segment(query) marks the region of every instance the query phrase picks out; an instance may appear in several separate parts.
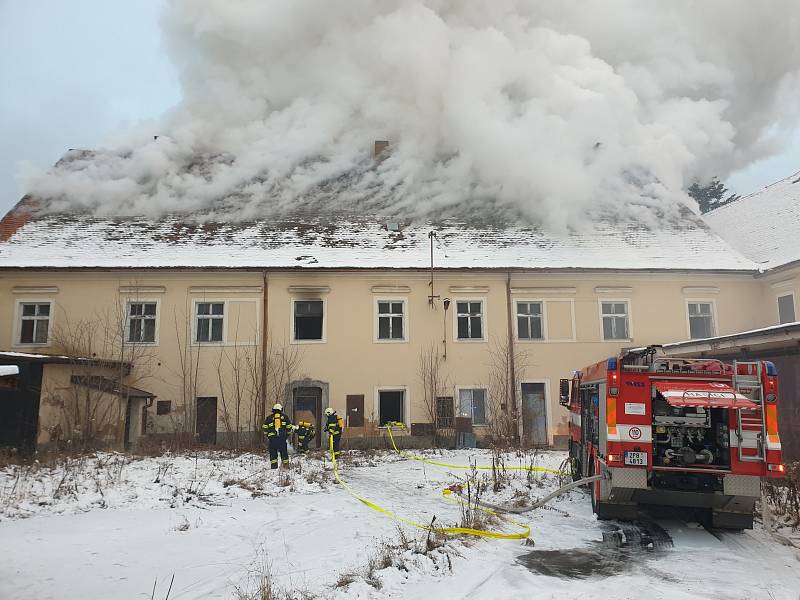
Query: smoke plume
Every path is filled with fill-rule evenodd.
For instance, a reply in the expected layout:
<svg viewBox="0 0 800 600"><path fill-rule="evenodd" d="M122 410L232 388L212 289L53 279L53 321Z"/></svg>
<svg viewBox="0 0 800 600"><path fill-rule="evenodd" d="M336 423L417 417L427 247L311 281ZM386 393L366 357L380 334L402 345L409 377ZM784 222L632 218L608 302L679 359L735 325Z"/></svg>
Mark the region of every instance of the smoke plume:
<svg viewBox="0 0 800 600"><path fill-rule="evenodd" d="M70 154L52 170L32 178L30 190L53 210L80 210L102 215L204 214L213 218L252 219L275 212L320 207L356 211L380 211L411 216L456 214L470 209L512 210L553 228L572 226L587 214L605 210L627 215L643 206L673 207L687 199L682 191L694 178L721 176L780 149L782 125L796 117L800 83L800 4L795 0L772 0L768 6L747 0L620 0L556 2L541 0L169 0L161 21L168 50L179 70L184 99L157 124L119 135L105 150ZM390 151L380 161L372 160L373 140L391 140Z"/></svg>

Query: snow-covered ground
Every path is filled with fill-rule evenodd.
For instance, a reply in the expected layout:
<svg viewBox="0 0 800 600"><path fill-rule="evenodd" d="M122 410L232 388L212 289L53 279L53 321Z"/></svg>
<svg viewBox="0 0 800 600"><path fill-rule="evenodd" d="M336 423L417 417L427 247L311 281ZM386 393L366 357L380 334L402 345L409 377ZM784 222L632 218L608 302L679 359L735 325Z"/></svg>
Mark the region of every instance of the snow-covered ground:
<svg viewBox="0 0 800 600"><path fill-rule="evenodd" d="M267 569L276 587L296 593L295 597L384 599L389 598L720 598L797 599L800 592L799 551L781 545L761 528L742 533L714 533L684 522L662 521L635 526L598 522L592 514L587 495L577 490L555 501L551 507L514 518L531 526L535 548L518 542L483 539L452 540L426 553L423 532L399 524L353 499L333 478L325 457L293 458L293 467L286 474L269 471L262 456L217 454L134 458L109 453L56 466L8 467L0 470L0 537L4 554L0 564L0 598L26 599L165 598L172 598L251 598ZM440 525L456 525L462 508L441 496L441 489L465 477L466 472L431 466L387 453L355 454L342 457L341 474L355 492L402 516L428 523L435 514ZM507 488L485 497L491 501L543 495L558 486L553 476L515 474ZM436 456L453 464L490 463L490 455L483 451L458 451ZM538 465L557 469L565 455L548 451L537 456ZM506 464L527 464L531 457L511 456ZM611 538L628 542L621 547L607 542ZM501 524L494 526L513 533L517 529Z"/></svg>

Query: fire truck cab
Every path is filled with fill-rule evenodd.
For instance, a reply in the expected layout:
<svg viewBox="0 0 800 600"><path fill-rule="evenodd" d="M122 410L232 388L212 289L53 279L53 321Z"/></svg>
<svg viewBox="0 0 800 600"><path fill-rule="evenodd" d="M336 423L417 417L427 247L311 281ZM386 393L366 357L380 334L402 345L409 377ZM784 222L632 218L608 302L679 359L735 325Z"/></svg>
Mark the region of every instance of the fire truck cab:
<svg viewBox="0 0 800 600"><path fill-rule="evenodd" d="M570 409L570 433L569 450L576 479L601 474L601 478L591 484L592 508L600 519L635 519L641 505L682 507L692 512L700 510L700 517L714 527L738 529L752 528L754 502L760 495L761 478L784 475L777 419L778 378L775 366L768 361L727 363L709 358L694 359L666 357L658 345L631 350L575 372L572 380L561 381L561 403Z"/></svg>

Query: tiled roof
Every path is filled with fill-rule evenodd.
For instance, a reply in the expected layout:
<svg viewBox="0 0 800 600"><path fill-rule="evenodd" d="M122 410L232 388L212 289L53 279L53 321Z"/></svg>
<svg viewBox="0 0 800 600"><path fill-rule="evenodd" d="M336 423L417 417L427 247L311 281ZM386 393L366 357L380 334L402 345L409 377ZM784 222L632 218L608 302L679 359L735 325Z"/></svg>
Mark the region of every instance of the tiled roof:
<svg viewBox="0 0 800 600"><path fill-rule="evenodd" d="M774 268L800 259L800 171L755 193L706 214L704 218L715 231L745 256L758 264L763 269Z"/></svg>
<svg viewBox="0 0 800 600"><path fill-rule="evenodd" d="M598 269L755 270L757 265L738 254L687 209L678 216L663 219L660 228L651 228L639 223L597 219L583 231L555 235L513 223L461 222L453 219L436 222L400 223L399 231L392 231L387 219L334 215L292 215L249 223L188 223L174 216L152 221L144 218L104 219L75 215L42 216L28 219L16 216L13 231L0 244L0 268L158 268L162 267L247 268L426 268L430 266L429 231L436 231L434 259L438 268Z"/></svg>

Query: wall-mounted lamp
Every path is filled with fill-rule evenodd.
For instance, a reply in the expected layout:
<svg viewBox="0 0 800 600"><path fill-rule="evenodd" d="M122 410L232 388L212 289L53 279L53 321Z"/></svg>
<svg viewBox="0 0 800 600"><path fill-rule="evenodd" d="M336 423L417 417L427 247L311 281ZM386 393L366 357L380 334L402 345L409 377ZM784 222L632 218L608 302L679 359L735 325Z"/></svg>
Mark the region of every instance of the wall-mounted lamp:
<svg viewBox="0 0 800 600"><path fill-rule="evenodd" d="M444 310L443 317L443 359L446 360L447 358L447 312L450 306L451 302L450 298L443 298L443 306Z"/></svg>

